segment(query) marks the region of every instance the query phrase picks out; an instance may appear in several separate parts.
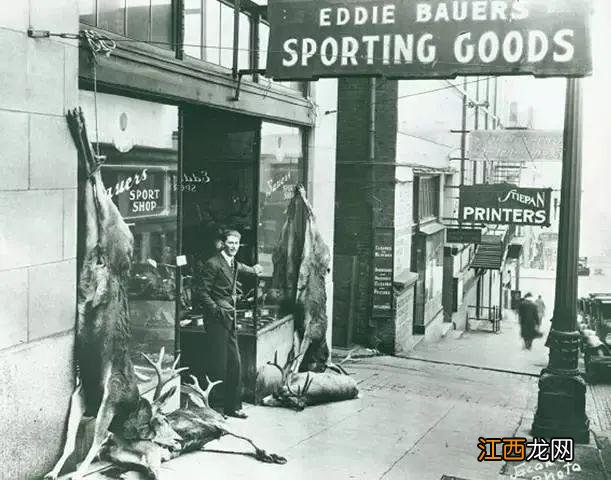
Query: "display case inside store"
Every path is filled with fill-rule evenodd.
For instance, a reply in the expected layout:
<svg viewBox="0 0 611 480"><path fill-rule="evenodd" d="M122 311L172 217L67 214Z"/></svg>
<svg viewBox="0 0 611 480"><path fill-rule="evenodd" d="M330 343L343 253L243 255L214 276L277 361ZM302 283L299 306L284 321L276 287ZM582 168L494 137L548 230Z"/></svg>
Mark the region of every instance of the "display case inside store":
<svg viewBox="0 0 611 480"><path fill-rule="evenodd" d="M149 367L142 354L156 361L161 348L165 348L165 361L173 362L175 346L177 285L176 280L177 273L176 258L179 246L177 242L178 220L177 216L178 184L177 180L178 150L177 145L178 111L177 107L99 93L96 100L92 92L80 91L80 98L94 145L105 159L100 170L108 194L117 206L134 237L133 261L128 282L132 360L136 366Z"/></svg>

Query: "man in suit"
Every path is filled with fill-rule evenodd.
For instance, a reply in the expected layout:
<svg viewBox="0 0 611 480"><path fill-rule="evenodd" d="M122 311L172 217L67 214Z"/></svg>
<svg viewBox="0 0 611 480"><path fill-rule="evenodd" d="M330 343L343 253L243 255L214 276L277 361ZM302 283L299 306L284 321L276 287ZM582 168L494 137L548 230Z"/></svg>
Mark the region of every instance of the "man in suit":
<svg viewBox="0 0 611 480"><path fill-rule="evenodd" d="M211 380L222 380L218 393L213 390L212 401L214 406L219 407L221 402L225 415L244 419L248 416L242 411L242 398L241 365L237 337L236 305L237 299L237 278L239 274L260 275L263 269L258 265L250 267L237 261L235 257L239 249L241 236L236 230L229 230L224 233L222 250L202 264L197 264L194 274L195 295L204 316L207 331L208 342L206 355L209 360L207 371ZM218 400L222 392L222 401Z"/></svg>

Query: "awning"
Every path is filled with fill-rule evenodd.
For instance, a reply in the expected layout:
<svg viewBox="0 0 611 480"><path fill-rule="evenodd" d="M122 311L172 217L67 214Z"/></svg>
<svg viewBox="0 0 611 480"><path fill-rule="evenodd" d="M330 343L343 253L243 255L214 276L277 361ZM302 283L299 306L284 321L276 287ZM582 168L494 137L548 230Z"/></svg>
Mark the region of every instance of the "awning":
<svg viewBox="0 0 611 480"><path fill-rule="evenodd" d="M503 246L502 237L495 235L482 235L482 242L478 247L474 257L470 265L470 268L479 269L496 270L500 270L502 266L504 253Z"/></svg>
<svg viewBox="0 0 611 480"><path fill-rule="evenodd" d="M525 243L526 239L523 237L515 237L511 242L508 247L507 258L514 259L519 259L522 253L523 247Z"/></svg>

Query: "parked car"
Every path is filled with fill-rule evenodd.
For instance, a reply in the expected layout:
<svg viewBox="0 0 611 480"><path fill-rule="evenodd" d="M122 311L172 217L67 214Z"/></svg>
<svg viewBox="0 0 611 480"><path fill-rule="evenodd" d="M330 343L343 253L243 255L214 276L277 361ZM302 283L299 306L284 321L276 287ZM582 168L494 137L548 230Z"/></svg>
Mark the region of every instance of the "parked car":
<svg viewBox="0 0 611 480"><path fill-rule="evenodd" d="M584 356L586 378L589 383L595 383L604 379L611 379L611 293L596 293L580 301L580 312L583 318L581 330L582 338L582 349Z"/></svg>
<svg viewBox="0 0 611 480"><path fill-rule="evenodd" d="M589 276L590 274L590 269L588 265L588 258L586 257L579 257L578 264L578 270L577 272L578 276Z"/></svg>

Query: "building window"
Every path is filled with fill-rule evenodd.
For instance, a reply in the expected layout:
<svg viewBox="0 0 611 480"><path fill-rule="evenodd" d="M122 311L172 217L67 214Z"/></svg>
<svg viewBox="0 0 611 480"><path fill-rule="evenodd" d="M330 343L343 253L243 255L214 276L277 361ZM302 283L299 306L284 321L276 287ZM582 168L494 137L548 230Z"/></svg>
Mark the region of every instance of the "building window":
<svg viewBox="0 0 611 480"><path fill-rule="evenodd" d="M173 39L174 25L172 0L79 0L80 22L140 41L151 43L159 47L171 50L173 46Z"/></svg>
<svg viewBox="0 0 611 480"><path fill-rule="evenodd" d="M271 307L277 304L277 297L271 294L274 269L272 257L279 240L286 218L286 210L294 194L296 185L304 183L305 175L304 146L304 132L301 128L283 126L263 121L261 131L261 148L259 178L259 196L258 243L257 247L259 264L263 267L263 273L259 280L260 296L265 307Z"/></svg>
<svg viewBox="0 0 611 480"><path fill-rule="evenodd" d="M95 118L96 106L94 92L80 91L80 100L86 119L90 138L99 141L100 153L106 156L101 172L105 187L134 236L133 262L128 283L131 334L130 349L135 365L146 367L142 353L155 358L161 347L165 347L167 360L173 358L175 344L177 227L177 183L178 147L177 137L178 123L178 107L101 93L97 93L97 123ZM100 131L94 132L97 124Z"/></svg>
<svg viewBox="0 0 611 480"><path fill-rule="evenodd" d="M439 192L440 176L417 176L416 188L414 192L418 207L415 211L415 221L416 223L438 218L439 214Z"/></svg>
<svg viewBox="0 0 611 480"><path fill-rule="evenodd" d="M233 68L234 14L235 10L231 3L215 0L185 0L184 7L184 51L189 56L229 68ZM238 69L251 69L251 61L252 13L248 11L241 11L239 19Z"/></svg>

